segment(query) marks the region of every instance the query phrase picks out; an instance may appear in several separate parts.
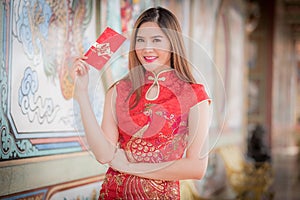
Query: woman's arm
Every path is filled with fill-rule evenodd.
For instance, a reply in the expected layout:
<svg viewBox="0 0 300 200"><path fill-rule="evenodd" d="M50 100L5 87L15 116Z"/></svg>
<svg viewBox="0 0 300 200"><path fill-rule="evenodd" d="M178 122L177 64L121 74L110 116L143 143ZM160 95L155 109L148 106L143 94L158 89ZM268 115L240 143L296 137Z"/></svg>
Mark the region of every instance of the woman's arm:
<svg viewBox="0 0 300 200"><path fill-rule="evenodd" d="M208 159L208 132L211 120L208 101L205 101L198 104L191 108L189 115L189 141L187 150L186 157L178 160L168 162L158 163L129 163L123 151L119 149L111 163L111 166L117 170L135 175L146 178L166 180L196 179L201 179L204 175L207 167Z"/></svg>
<svg viewBox="0 0 300 200"><path fill-rule="evenodd" d="M112 160L116 149L116 145L118 140L118 135L117 126L112 113L112 108L111 110L114 95L113 88L109 89L107 93L105 98L103 118L102 123L102 127L100 127L97 121L90 102L88 92L88 73L89 69L88 65L84 62L85 56L83 59L79 59L75 62L74 66L75 74L75 84L74 97L77 101L80 107L80 112L85 133L88 143L97 160L103 164L107 163Z"/></svg>

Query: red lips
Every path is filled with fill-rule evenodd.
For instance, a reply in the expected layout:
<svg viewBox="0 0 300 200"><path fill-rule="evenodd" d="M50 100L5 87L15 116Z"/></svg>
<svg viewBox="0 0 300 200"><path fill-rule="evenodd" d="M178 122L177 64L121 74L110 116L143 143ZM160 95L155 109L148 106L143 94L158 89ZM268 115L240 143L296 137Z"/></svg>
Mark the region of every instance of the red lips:
<svg viewBox="0 0 300 200"><path fill-rule="evenodd" d="M159 57L155 56L144 56L144 59L145 61L151 63L149 62L153 62Z"/></svg>

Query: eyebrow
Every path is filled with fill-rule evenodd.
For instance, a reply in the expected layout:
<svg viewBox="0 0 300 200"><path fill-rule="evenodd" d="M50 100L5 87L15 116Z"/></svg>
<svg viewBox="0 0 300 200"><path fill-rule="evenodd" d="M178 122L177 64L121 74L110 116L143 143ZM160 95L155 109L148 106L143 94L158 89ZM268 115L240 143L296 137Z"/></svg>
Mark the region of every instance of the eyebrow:
<svg viewBox="0 0 300 200"><path fill-rule="evenodd" d="M156 36L151 36L151 38L163 38L163 36L159 35L154 35ZM145 38L145 37L138 35L135 37L144 38Z"/></svg>

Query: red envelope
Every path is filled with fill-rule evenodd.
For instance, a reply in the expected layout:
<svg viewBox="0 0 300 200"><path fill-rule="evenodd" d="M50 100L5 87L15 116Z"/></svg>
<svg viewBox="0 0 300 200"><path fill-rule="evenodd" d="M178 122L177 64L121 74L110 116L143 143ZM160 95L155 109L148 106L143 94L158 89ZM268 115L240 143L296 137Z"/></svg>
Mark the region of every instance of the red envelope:
<svg viewBox="0 0 300 200"><path fill-rule="evenodd" d="M118 33L112 29L108 27L107 27L92 46L90 48L86 53L85 56L87 56L86 62L94 67L99 70L101 70L111 57L113 53L115 53L122 44L126 39L124 36Z"/></svg>

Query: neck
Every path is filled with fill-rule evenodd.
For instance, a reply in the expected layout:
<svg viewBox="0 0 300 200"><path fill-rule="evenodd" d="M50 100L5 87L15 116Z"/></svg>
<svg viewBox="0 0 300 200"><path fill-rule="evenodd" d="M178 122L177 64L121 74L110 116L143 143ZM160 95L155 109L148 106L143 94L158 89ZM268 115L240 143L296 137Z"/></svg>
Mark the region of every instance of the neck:
<svg viewBox="0 0 300 200"><path fill-rule="evenodd" d="M156 76L161 73L167 71L173 70L174 69L168 66L166 66L157 70L152 71L148 71L154 74Z"/></svg>

